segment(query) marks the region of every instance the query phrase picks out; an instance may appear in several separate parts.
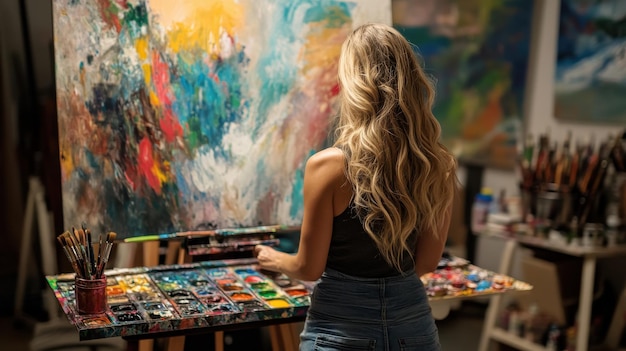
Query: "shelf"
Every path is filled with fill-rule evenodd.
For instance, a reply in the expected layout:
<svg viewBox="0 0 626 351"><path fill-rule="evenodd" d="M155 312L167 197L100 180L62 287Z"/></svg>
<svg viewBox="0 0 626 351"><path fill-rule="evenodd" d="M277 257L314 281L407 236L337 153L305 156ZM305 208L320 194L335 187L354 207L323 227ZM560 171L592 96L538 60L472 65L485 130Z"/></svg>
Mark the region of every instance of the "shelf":
<svg viewBox="0 0 626 351"><path fill-rule="evenodd" d="M501 328L494 328L491 332L491 339L492 339L524 351L549 351L548 349L538 344L534 343L530 341L508 332Z"/></svg>

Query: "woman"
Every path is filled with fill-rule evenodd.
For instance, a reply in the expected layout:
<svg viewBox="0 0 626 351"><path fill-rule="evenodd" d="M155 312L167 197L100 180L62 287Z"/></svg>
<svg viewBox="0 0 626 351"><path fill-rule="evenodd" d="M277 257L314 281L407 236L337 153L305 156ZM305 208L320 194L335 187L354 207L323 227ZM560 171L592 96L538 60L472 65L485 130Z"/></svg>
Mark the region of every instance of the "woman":
<svg viewBox="0 0 626 351"><path fill-rule="evenodd" d="M452 200L456 185L456 164L454 158L439 141L440 126L431 111L435 93L408 42L392 27L379 24L366 24L354 30L343 44L339 64L339 79L341 86L341 104L335 146L321 151L307 161L304 180L304 213L298 252L293 255L277 251L267 246L258 246L254 249L262 269L280 272L297 279L313 281L321 278L315 288L300 342L300 350L440 350L438 332L433 320L425 291L419 276L435 269L441 257L447 236Z"/></svg>

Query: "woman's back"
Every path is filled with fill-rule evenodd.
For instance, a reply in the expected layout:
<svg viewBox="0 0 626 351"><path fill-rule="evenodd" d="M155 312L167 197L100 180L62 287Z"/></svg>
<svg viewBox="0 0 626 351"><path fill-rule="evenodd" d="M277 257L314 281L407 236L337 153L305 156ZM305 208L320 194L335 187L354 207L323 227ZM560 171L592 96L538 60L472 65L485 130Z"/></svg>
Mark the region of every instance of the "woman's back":
<svg viewBox="0 0 626 351"><path fill-rule="evenodd" d="M326 267L352 276L372 278L379 278L395 276L400 273L394 266L389 264L381 254L375 242L366 231L351 202L342 213L334 217L331 241ZM414 271L415 267L413 252L407 251L401 261L401 272ZM408 246L412 248L416 247L417 232L408 238Z"/></svg>

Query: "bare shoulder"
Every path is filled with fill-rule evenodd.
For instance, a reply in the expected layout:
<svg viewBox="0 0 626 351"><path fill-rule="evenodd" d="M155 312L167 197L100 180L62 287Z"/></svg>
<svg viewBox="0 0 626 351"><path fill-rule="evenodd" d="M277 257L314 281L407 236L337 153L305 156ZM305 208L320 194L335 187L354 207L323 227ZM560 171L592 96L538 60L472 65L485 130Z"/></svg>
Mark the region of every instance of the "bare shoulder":
<svg viewBox="0 0 626 351"><path fill-rule="evenodd" d="M338 168L343 169L344 163L344 155L342 151L338 148L331 147L322 150L316 153L309 158L307 162L307 167L314 168L324 167L325 168Z"/></svg>
<svg viewBox="0 0 626 351"><path fill-rule="evenodd" d="M332 147L319 151L308 159L306 168L306 172L317 177L319 176L323 177L332 182L343 179L344 175L344 167L345 157L342 151L337 148Z"/></svg>

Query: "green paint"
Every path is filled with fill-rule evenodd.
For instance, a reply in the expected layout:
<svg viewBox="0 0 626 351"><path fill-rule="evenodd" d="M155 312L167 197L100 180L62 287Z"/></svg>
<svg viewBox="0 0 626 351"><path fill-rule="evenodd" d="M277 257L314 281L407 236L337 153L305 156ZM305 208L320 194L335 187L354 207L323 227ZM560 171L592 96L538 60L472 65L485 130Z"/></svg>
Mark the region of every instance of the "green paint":
<svg viewBox="0 0 626 351"><path fill-rule="evenodd" d="M278 293L274 290L265 290L267 291L263 291L259 292L259 295L264 298L266 299L269 298L273 298L278 296Z"/></svg>
<svg viewBox="0 0 626 351"><path fill-rule="evenodd" d="M144 2L136 6L129 5L128 10L124 13L123 22L123 27L127 30L129 34L132 39L136 39L143 36L142 31L141 32L142 27L148 27L148 14Z"/></svg>

